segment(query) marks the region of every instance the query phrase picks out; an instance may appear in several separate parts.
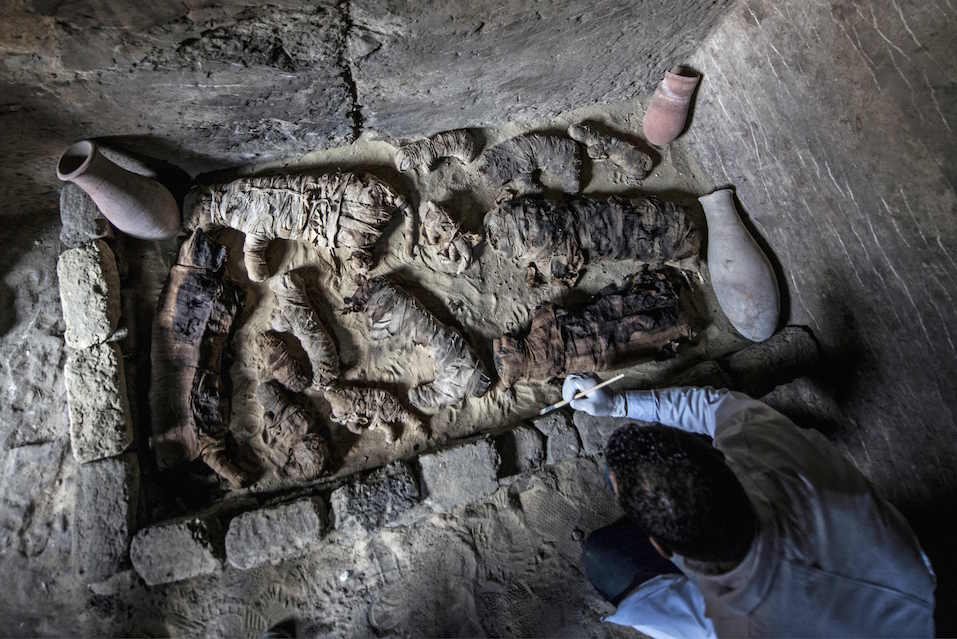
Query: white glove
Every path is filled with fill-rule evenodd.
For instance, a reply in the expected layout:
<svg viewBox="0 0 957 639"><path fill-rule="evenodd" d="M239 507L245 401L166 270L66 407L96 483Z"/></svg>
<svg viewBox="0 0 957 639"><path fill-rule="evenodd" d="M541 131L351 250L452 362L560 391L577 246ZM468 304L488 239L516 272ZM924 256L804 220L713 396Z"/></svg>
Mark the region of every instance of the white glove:
<svg viewBox="0 0 957 639"><path fill-rule="evenodd" d="M563 384L562 391L563 400L570 402L571 407L575 410L584 412L593 416L602 416L621 417L625 416L626 405L624 396L607 388L598 389L583 399L573 399L573 397L582 391L589 389L599 384L601 380L595 375L573 375L567 376Z"/></svg>

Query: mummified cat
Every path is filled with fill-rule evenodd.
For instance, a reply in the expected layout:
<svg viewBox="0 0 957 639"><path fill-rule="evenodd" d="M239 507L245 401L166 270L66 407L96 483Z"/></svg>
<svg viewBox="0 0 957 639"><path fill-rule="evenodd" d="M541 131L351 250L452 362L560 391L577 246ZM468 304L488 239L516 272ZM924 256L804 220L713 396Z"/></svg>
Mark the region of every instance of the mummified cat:
<svg viewBox="0 0 957 639"><path fill-rule="evenodd" d="M150 402L151 410L152 444L159 468L164 469L199 458L237 489L245 479L243 471L228 458L225 445L230 413L230 387L228 379L228 351L236 318L242 306L243 291L225 276L227 249L207 237L200 228L182 244L178 258L160 295L152 329Z"/></svg>
<svg viewBox="0 0 957 639"><path fill-rule="evenodd" d="M360 173L330 173L321 175L305 174L245 178L203 188L196 202L201 223L234 228L245 233L244 258L249 278L254 281L263 281L270 275L266 259L266 249L272 239L302 240L318 248L351 250L350 262L358 272L363 273L374 265L373 248L395 212L405 215L406 240L410 249L414 242L413 230L414 218L406 200L390 186L372 175Z"/></svg>
<svg viewBox="0 0 957 639"><path fill-rule="evenodd" d="M571 284L576 282L585 264L603 259L635 259L651 263L682 259L696 254L699 250L700 236L687 210L680 205L650 197L627 198L615 196L604 199L569 196L558 201L539 197L523 197L504 202L487 214L484 223L486 240L493 250L505 257L520 260L555 279Z"/></svg>
<svg viewBox="0 0 957 639"><path fill-rule="evenodd" d="M256 398L263 408L264 429L262 435L263 441L271 452L278 470L283 476L300 481L315 479L322 474L330 458L328 443L316 429L317 418L306 398L301 395L290 392L275 380L259 383L256 392Z"/></svg>
<svg viewBox="0 0 957 639"><path fill-rule="evenodd" d="M692 336L690 288L684 275L677 269L665 267L658 270L645 269L621 286L610 286L598 292L586 305L568 308L549 303L537 308L533 313L528 331L523 335L507 335L495 340L493 347L496 369L503 382L510 385L521 380L545 380L570 374L608 370L630 364L638 358L655 355Z"/></svg>
<svg viewBox="0 0 957 639"><path fill-rule="evenodd" d="M468 130L463 129L438 133L428 138L408 143L399 147L394 158L396 168L403 172L415 172L421 174L425 174L433 170L440 159L450 157L455 158L464 164L468 164L473 161L477 153L476 143Z"/></svg>
<svg viewBox="0 0 957 639"><path fill-rule="evenodd" d="M318 389L326 387L336 382L340 374L340 365L337 346L330 330L320 317L307 285L304 269L293 269L271 282L271 287L277 298L277 325L283 329L288 329L298 338L308 358L312 374L312 378L308 386Z"/></svg>
<svg viewBox="0 0 957 639"><path fill-rule="evenodd" d="M384 279L378 278L362 283L350 302L352 310L365 311L371 324L370 336L374 340L386 339L398 335L416 345L430 349L435 362L435 376L433 381L414 388L409 392L409 403L416 409L435 409L458 403L470 394L477 397L484 395L491 383L482 363L460 332L440 322L406 291Z"/></svg>
<svg viewBox="0 0 957 639"><path fill-rule="evenodd" d="M331 412L330 419L336 423L344 426L353 433L359 435L370 429L377 429L381 431L388 442L395 442L396 436L392 426L399 426L403 428L402 434L424 430L422 419L404 407L392 393L384 389L356 386L337 386L325 390L324 397L330 405Z"/></svg>

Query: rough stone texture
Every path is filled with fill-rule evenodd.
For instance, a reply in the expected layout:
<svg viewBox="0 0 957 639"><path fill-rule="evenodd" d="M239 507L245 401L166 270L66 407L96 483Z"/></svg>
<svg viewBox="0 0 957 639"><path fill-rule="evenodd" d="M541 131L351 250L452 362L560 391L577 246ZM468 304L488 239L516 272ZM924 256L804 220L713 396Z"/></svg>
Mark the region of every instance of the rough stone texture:
<svg viewBox="0 0 957 639"><path fill-rule="evenodd" d="M838 402L818 381L805 377L801 377L777 387L759 399L788 417L799 427L818 430L827 435L831 436L850 425Z"/></svg>
<svg viewBox="0 0 957 639"><path fill-rule="evenodd" d="M582 443L582 451L584 455L596 455L604 453L605 446L611 434L620 427L628 424L637 423L637 420L625 418L601 417L595 417L579 411L574 411L573 421Z"/></svg>
<svg viewBox="0 0 957 639"><path fill-rule="evenodd" d="M81 188L71 183L65 183L61 189L59 202L61 223L60 240L64 245L70 248L78 247L91 240L109 237L113 236L111 224L102 214L90 196L85 193Z"/></svg>
<svg viewBox="0 0 957 639"><path fill-rule="evenodd" d="M546 463L553 464L578 456L581 450L581 445L578 434L571 422L571 417L567 411L559 410L531 421L535 428L546 436Z"/></svg>
<svg viewBox="0 0 957 639"><path fill-rule="evenodd" d="M217 520L193 518L184 520L153 525L138 531L131 543L130 558L137 574L150 586L178 581L216 572L222 566L222 532Z"/></svg>
<svg viewBox="0 0 957 639"><path fill-rule="evenodd" d="M764 342L752 344L718 361L704 361L668 380L668 386L711 386L717 388L729 388L757 397L765 395L777 386L791 381L799 377L821 373L829 364L821 361L821 353L817 342L809 329L802 326L787 326Z"/></svg>
<svg viewBox="0 0 957 639"><path fill-rule="evenodd" d="M128 454L79 466L77 480L78 484L73 521L73 568L79 578L88 583L100 582L128 567L128 550L135 527L139 489L139 466L135 455Z"/></svg>
<svg viewBox="0 0 957 639"><path fill-rule="evenodd" d="M396 0L356 0L350 3L353 26L349 33L349 53L365 126L396 136L417 136L465 126L481 126L503 121L539 118L590 103L630 99L653 88L663 72L690 53L729 4L726 0L710 3L658 0L640 3L605 0L594 2L525 3L500 0L484 3L480 12L472 2L457 0L426 4Z"/></svg>
<svg viewBox="0 0 957 639"><path fill-rule="evenodd" d="M766 393L776 386L818 369L820 365L820 349L810 330L804 327L788 326L762 343L751 345L725 358L721 363L733 381L736 388L755 397Z"/></svg>
<svg viewBox="0 0 957 639"><path fill-rule="evenodd" d="M59 441L15 448L7 455L0 485L0 555L16 552L29 556L35 555L46 542L45 536L39 535L33 523L43 523L43 511L50 508L44 497L55 490L55 483L60 473L64 447Z"/></svg>
<svg viewBox="0 0 957 639"><path fill-rule="evenodd" d="M404 513L420 502L420 491L416 479L406 463L401 461L397 461L360 479L338 488L332 492L330 499L335 527L339 529L361 528L372 530L385 526L395 521Z"/></svg>
<svg viewBox="0 0 957 639"><path fill-rule="evenodd" d="M0 253L0 425L0 450L66 438L69 432L64 385L62 380L66 349L63 334L64 329L56 275L56 265L60 249L54 213L43 216L21 214L7 220L0 229L0 238L5 248Z"/></svg>
<svg viewBox="0 0 957 639"><path fill-rule="evenodd" d="M545 462L545 441L543 435L533 427L521 425L503 434L496 438L495 444L501 460L500 476L505 477L522 473L539 467Z"/></svg>
<svg viewBox="0 0 957 639"><path fill-rule="evenodd" d="M327 514L325 504L319 499L305 498L294 502L243 513L230 521L225 543L227 560L234 567L245 570L265 564L277 564L285 560L301 556L320 540L326 526Z"/></svg>
<svg viewBox="0 0 957 639"><path fill-rule="evenodd" d="M57 271L63 315L66 324L65 341L72 348L85 348L105 341L116 329L119 323L121 304L119 274L113 252L103 240L96 240L62 252L57 264Z"/></svg>
<svg viewBox="0 0 957 639"><path fill-rule="evenodd" d="M108 136L113 144L142 151L153 157L171 159L193 172L347 143L353 138L353 93L343 57L348 5L327 0L313 3L296 0L278 0L267 5L243 2L136 3L101 0L79 3L49 3L32 0L17 0L3 10L0 49L5 56L0 81L4 91L3 129L23 132L0 140L0 155L10 159L0 164L0 182L11 186L10 197L26 210L34 211L55 203L56 176L51 169L63 148L77 138Z"/></svg>
<svg viewBox="0 0 957 639"><path fill-rule="evenodd" d="M450 510L456 507L477 501L491 494L498 487L497 478L499 462L499 456L488 440L482 439L473 442L418 457L420 469L420 482L429 503L440 510Z"/></svg>
<svg viewBox="0 0 957 639"><path fill-rule="evenodd" d="M682 141L717 185L733 184L748 217L780 263L789 301L789 322L809 325L822 344L835 394L850 423L834 435L877 488L909 516L939 575L938 602L957 600L957 566L954 535L940 524L939 513L952 508L957 476L952 471L957 455L957 249L957 109L954 79L957 75L957 13L952 3L909 0L881 3L852 0L829 2L747 0L740 2L689 61L703 74L691 126ZM938 633L957 633L954 607L937 606Z"/></svg>
<svg viewBox="0 0 957 639"><path fill-rule="evenodd" d="M122 355L118 346L112 342L70 352L64 373L69 411L71 443L74 457L82 463L119 454L133 442L132 422L127 394Z"/></svg>

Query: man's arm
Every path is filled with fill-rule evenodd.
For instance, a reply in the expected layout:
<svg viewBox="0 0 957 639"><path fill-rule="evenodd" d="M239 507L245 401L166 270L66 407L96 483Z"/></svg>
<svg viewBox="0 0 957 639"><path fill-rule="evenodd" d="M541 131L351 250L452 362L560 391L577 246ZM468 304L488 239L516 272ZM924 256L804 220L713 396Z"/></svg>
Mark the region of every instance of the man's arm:
<svg viewBox="0 0 957 639"><path fill-rule="evenodd" d="M644 391L639 390L616 392L601 388L585 398L570 401L572 408L597 416L625 417L648 422L655 422L689 432L714 437L719 426L740 411L749 409L760 410L772 410L764 404L740 393L722 389L687 387L670 388ZM599 381L593 376L569 375L562 389L564 398L569 399L579 392L595 386Z"/></svg>

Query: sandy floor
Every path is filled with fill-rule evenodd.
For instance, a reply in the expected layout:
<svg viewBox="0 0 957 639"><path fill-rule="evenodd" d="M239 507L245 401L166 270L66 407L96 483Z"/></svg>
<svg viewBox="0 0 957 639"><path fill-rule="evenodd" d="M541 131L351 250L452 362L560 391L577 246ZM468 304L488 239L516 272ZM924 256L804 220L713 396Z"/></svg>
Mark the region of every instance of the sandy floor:
<svg viewBox="0 0 957 639"><path fill-rule="evenodd" d="M346 637L376 634L388 636L538 634L601 637L618 631L597 621L610 610L586 583L580 567L581 536L617 517L617 508L605 490L600 465L588 460L566 462L499 491L489 502L406 529L384 531L365 539L329 537L315 554L278 567L242 572L227 569L219 576L147 590L131 573L119 576L103 595L92 594L72 578L68 566L73 459L61 451L62 466L51 481L55 491L32 496L33 519L27 523L4 522L11 536L41 535L46 543L30 557L11 551L1 558L8 572L23 576L0 611L27 634L73 632L78 615L89 633L109 632L230 636L253 635L287 615L299 616L313 632ZM13 299L12 326L2 338L3 372L3 435L9 446L32 441L63 441L66 430L62 392L58 377L63 355L58 341L62 328L51 267L56 257L55 226L23 230L43 239L8 258L5 294ZM528 289L523 268L480 248L477 261L461 276L445 272L426 255L406 259L397 223L390 231L388 249L373 274L388 274L406 284L437 316L463 329L491 369L490 340L524 325L535 305L568 295L559 285ZM403 396L406 388L429 379L431 364L425 354L397 340L370 345L362 316L342 314L343 298L352 292L349 277L336 278L330 258L301 243L275 242L269 253L275 272L306 265L316 270L321 283L325 318L336 333L348 379L385 385ZM365 138L351 147L318 153L281 165L254 167L249 171L363 168L402 185L416 206L421 198L442 203L471 230L480 230L482 216L494 203L472 171L452 161L414 183L392 169L393 145ZM252 335L268 326L275 301L266 286L249 283L241 263L241 234L223 229L217 236L231 247L230 274L245 286L246 300L235 341L233 416L231 429L237 441L259 437L261 411L253 396L258 373ZM560 396L557 385L522 384L510 389L496 385L485 395L431 415L430 426L435 442L515 425ZM703 323L697 339L672 360L640 363L625 370L622 386L650 385L690 363L732 352L741 345L715 308L703 263L693 258L680 264L697 284ZM146 245L129 242L126 252L135 286L137 333L148 332L150 310L176 254L176 243ZM331 429L344 474L412 455L430 442L406 435L393 447L375 430L359 438ZM700 214L694 199L702 182L689 160L666 151L649 178L633 192L657 194L688 203ZM584 109L532 127L482 131L488 145L529 129L560 129L584 118L597 119L624 133L640 131L640 104ZM159 477L146 477L153 487L143 514L151 519L201 507L208 499L157 488ZM587 293L621 280L640 265L625 261L591 266L577 287ZM585 193L625 192L600 165L593 169ZM37 587L47 592L64 616L25 612ZM197 468L178 474L180 485L203 481ZM281 486L267 477L249 491L275 490ZM143 357L137 356L134 376L144 378ZM24 441L25 427L42 433Z"/></svg>
<svg viewBox="0 0 957 639"><path fill-rule="evenodd" d="M386 249L372 275L387 275L401 282L439 318L463 330L491 370L491 341L500 335L526 327L531 311L540 303L567 298L571 290L559 284L528 288L523 266L495 254L483 244L478 247L476 261L460 276L443 267L420 245L415 258L408 259L397 219L381 246ZM432 379L433 365L427 353L397 338L381 342L370 342L364 315L344 313L344 298L354 293L354 284L345 262L339 272L333 265L337 257L300 242L275 241L269 251L274 274L305 265L317 276L324 302L323 315L336 334L347 380L388 387L403 398L409 388ZM380 465L397 457L407 457L437 442L509 426L534 415L539 407L558 399L558 386L531 382L507 388L497 383L486 395L434 413L429 418L433 442L411 432L392 445L381 432L370 431L358 439L342 427L329 429L341 464L338 476ZM368 139L341 149L316 153L288 163L252 167L245 171L214 176L217 181L265 171L339 170L358 169L372 172L394 184L401 184L414 205L427 199L444 205L467 230L481 232L483 214L494 206L494 195L471 166L450 159L425 177L398 174L391 161L396 148L386 142ZM256 448L261 439L261 410L254 397L259 363L252 337L269 327L276 301L267 284L249 282L242 264L242 234L223 228L214 233L231 247L230 275L243 283L247 299L235 340L235 361L230 372L234 386L232 430L238 442L246 441ZM625 370L625 386L652 382L666 371L732 350L737 343L725 326L710 324L716 315L702 262L691 258L678 265L689 271L703 315L701 336L672 361L640 363ZM688 161L668 155L658 160L653 174L638 188L614 183L612 171L601 163L586 163L587 193L656 193L691 204L698 213L694 195L700 192ZM561 130L582 119L597 119L628 135L640 129L640 120L629 106L613 109L583 109L539 126L480 131L486 147L526 130ZM592 293L610 283L619 282L641 266L634 260L597 264L588 269L573 294ZM274 489L278 482L268 473L252 490ZM325 415L328 410L320 395L311 396L318 410ZM163 272L145 275L152 279Z"/></svg>

